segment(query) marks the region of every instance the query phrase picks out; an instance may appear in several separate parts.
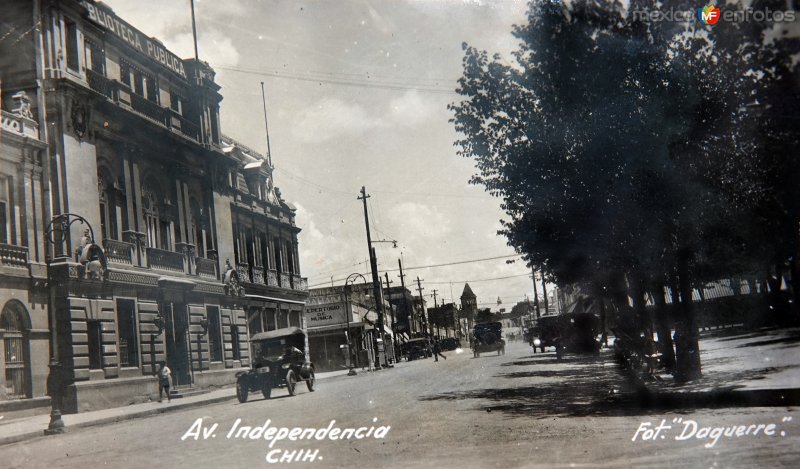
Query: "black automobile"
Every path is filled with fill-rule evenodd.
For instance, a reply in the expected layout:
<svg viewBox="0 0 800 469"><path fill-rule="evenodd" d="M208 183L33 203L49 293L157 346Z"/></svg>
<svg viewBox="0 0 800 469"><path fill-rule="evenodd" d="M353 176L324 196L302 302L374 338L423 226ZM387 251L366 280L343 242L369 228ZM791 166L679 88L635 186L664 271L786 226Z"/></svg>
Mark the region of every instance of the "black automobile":
<svg viewBox="0 0 800 469"><path fill-rule="evenodd" d="M474 357L478 358L481 353L492 352L496 352L500 355L505 353L505 341L502 337L502 324L498 322L475 323L473 330L472 347Z"/></svg>
<svg viewBox="0 0 800 469"><path fill-rule="evenodd" d="M416 338L401 344L401 354L406 356L407 361L423 358L428 358L432 356L432 353L428 339L424 338Z"/></svg>
<svg viewBox="0 0 800 469"><path fill-rule="evenodd" d="M299 381L305 381L309 391L314 391L315 381L314 365L305 358L305 351L306 336L302 329L292 327L254 334L250 339L252 363L250 371L237 373L236 395L240 403L246 402L250 392L261 392L265 399L269 399L273 388L285 386L290 396L294 396L296 392L296 386Z"/></svg>
<svg viewBox="0 0 800 469"><path fill-rule="evenodd" d="M544 316L538 319L535 327L531 344L534 350L539 347L543 353L546 347L553 346L559 359L565 353L590 354L598 354L600 349L600 342L596 339L600 331L599 319L594 314L586 313L573 313L548 316Z"/></svg>

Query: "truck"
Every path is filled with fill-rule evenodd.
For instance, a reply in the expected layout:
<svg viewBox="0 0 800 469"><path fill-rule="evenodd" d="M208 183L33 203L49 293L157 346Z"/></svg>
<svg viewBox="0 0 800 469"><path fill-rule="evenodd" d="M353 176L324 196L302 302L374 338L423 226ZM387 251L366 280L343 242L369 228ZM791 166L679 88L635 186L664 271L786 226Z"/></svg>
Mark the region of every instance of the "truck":
<svg viewBox="0 0 800 469"><path fill-rule="evenodd" d="M473 330L472 345L473 354L475 358L479 357L481 353L492 352L496 352L500 355L505 353L505 341L502 337L502 324L498 322L475 323Z"/></svg>

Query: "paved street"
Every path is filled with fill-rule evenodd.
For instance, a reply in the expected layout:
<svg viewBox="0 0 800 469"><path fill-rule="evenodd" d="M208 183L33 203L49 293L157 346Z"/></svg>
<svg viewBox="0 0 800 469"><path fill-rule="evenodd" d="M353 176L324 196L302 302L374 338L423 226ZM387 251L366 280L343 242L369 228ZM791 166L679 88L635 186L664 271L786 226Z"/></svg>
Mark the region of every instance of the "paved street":
<svg viewBox="0 0 800 469"><path fill-rule="evenodd" d="M233 463L260 467L290 457L299 467L460 467L605 466L714 467L766 465L789 466L798 460L800 436L795 408L751 408L642 410L617 373L606 351L599 361L574 356L557 363L553 353L534 354L522 343L511 343L504 356L485 355L475 360L470 353L447 352L448 359L435 362L431 359L399 364L390 370L320 380L313 394L300 386L297 397L286 397L286 390L277 390L269 402L253 394L246 404L231 401L108 425L75 429L64 435L38 438L0 448L4 467L204 467L230 467ZM314 439L308 434L290 442L293 427L316 430ZM717 432L702 427L723 428Z"/></svg>

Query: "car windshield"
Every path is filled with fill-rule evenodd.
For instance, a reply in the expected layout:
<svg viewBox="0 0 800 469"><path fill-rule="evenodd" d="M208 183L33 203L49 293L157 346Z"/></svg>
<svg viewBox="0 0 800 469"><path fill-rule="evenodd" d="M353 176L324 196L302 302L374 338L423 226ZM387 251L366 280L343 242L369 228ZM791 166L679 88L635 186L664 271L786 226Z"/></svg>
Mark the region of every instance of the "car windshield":
<svg viewBox="0 0 800 469"><path fill-rule="evenodd" d="M267 358L272 358L280 356L284 354L285 344L283 340L278 341L266 341L258 342L254 343L254 350L255 356Z"/></svg>

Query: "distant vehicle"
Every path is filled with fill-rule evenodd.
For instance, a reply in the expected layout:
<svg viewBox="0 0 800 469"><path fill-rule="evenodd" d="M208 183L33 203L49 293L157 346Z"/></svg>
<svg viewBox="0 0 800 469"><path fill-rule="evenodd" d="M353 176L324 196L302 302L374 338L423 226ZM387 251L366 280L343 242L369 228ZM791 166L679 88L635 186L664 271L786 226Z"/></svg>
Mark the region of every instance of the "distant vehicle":
<svg viewBox="0 0 800 469"><path fill-rule="evenodd" d="M400 347L402 355L406 357L407 361L423 358L428 358L432 356L432 353L428 339L424 338L419 338L415 339L412 339L404 343L402 343Z"/></svg>
<svg viewBox="0 0 800 469"><path fill-rule="evenodd" d="M455 350L461 347L460 339L452 337L449 337L440 339L440 346L442 351L448 351Z"/></svg>
<svg viewBox="0 0 800 469"><path fill-rule="evenodd" d="M269 399L273 388L280 387L285 387L291 397L296 394L296 386L299 381L305 381L309 391L314 392L315 378L314 365L305 359L305 334L302 329L292 327L254 334L250 339L251 347L251 370L237 373L236 395L240 403L246 402L250 392L261 392L265 399Z"/></svg>
<svg viewBox="0 0 800 469"><path fill-rule="evenodd" d="M498 322L477 323L473 329L473 335L472 346L473 354L475 358L479 357L481 353L492 352L496 352L500 355L505 353L505 341L502 337L502 324Z"/></svg>
<svg viewBox="0 0 800 469"><path fill-rule="evenodd" d="M563 353L599 353L600 343L597 339L600 329L599 320L596 315L588 313L573 313L541 317L537 319L537 323L533 330L531 344L536 350L537 346L543 353L546 347L555 347L559 359Z"/></svg>

